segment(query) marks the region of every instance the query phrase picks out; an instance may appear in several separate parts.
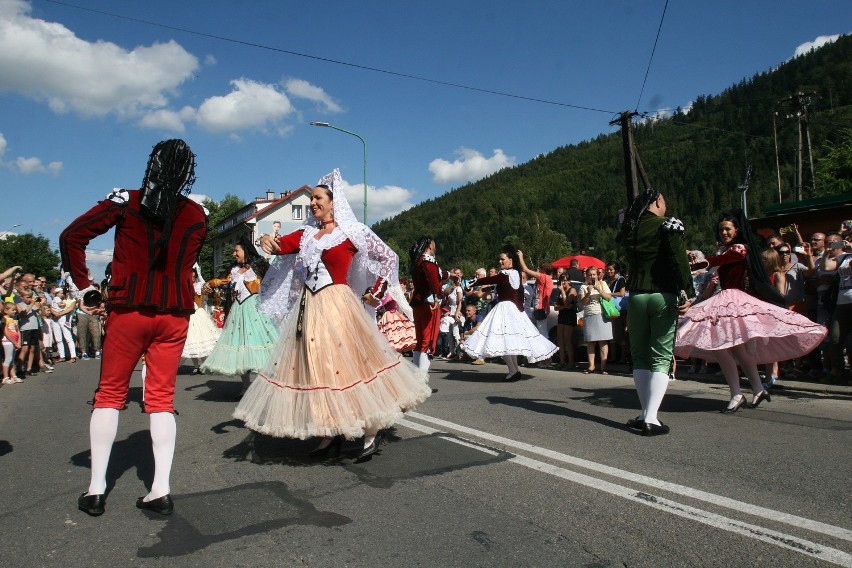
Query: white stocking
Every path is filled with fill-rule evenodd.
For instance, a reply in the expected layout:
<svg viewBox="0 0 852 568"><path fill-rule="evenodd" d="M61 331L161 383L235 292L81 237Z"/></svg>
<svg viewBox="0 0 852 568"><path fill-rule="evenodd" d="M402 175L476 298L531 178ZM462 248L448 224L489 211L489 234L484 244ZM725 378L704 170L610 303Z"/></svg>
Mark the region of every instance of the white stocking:
<svg viewBox="0 0 852 568"><path fill-rule="evenodd" d="M105 493L106 487L106 473L112 446L117 432L119 417L119 410L111 408L95 408L92 413L90 421L91 469L91 477L88 495L96 495Z"/></svg>
<svg viewBox="0 0 852 568"><path fill-rule="evenodd" d="M517 373L519 369L517 365L517 355L504 355L503 359L506 364L508 368L509 374L508 372L507 379L516 373Z"/></svg>
<svg viewBox="0 0 852 568"><path fill-rule="evenodd" d="M429 357L427 353L423 352L422 351L418 363L418 367L422 370L428 372L431 362Z"/></svg>
<svg viewBox="0 0 852 568"><path fill-rule="evenodd" d="M650 396L650 383L652 374L650 370L642 369L635 369L633 373L634 383L640 403L642 411L641 418L644 422Z"/></svg>
<svg viewBox="0 0 852 568"><path fill-rule="evenodd" d="M148 501L161 497L170 493L169 477L174 453L176 437L176 422L173 414L169 412L160 412L150 414L150 431L155 464L155 471L151 491L143 500Z"/></svg>
<svg viewBox="0 0 852 568"><path fill-rule="evenodd" d="M645 423L660 425L657 415L658 410L662 402L669 383L668 373L658 372L652 372L649 383L649 396L645 410Z"/></svg>

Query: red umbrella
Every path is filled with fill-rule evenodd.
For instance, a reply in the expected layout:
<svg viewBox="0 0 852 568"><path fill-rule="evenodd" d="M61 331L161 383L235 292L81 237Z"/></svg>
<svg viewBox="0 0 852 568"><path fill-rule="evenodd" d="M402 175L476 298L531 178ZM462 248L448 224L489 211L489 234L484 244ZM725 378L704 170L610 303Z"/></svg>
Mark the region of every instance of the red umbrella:
<svg viewBox="0 0 852 568"><path fill-rule="evenodd" d="M579 268L584 270L589 267L601 268L605 268L605 262L595 257L584 255L574 255L560 258L552 263L554 268L568 268L572 260L577 260L579 264Z"/></svg>

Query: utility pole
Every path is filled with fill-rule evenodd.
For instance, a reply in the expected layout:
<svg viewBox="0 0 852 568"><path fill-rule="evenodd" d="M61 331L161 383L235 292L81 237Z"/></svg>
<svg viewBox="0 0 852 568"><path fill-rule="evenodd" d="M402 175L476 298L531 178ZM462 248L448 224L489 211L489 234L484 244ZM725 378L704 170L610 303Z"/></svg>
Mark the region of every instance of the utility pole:
<svg viewBox="0 0 852 568"><path fill-rule="evenodd" d="M611 121L609 125L614 125L619 124L621 128L625 171L627 204L629 205L640 192L639 185L640 177L644 189L650 188L650 182L639 157L634 141L632 125L632 118L639 113L629 111L625 111L620 114L618 119Z"/></svg>
<svg viewBox="0 0 852 568"><path fill-rule="evenodd" d="M797 201L801 201L803 197L804 144L804 140L806 136L810 165L812 186L815 190L815 175L808 122L808 108L813 102L813 97L817 94L814 92L804 93L799 91L784 99L780 100L778 104L789 104L790 108L786 118L797 118L796 176L795 195Z"/></svg>
<svg viewBox="0 0 852 568"><path fill-rule="evenodd" d="M747 207L747 192L749 188L749 182L751 175L752 169L751 164L747 165L744 182L738 188L741 192L741 201L742 205L743 215L746 219L748 218Z"/></svg>

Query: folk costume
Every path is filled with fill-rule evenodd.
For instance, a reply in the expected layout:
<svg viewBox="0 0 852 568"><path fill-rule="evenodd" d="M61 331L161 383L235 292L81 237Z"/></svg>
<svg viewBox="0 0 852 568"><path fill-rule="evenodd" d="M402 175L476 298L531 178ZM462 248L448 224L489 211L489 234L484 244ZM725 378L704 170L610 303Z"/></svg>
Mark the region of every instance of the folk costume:
<svg viewBox="0 0 852 568"><path fill-rule="evenodd" d="M248 266L240 265L234 266L225 278L211 279L207 284L212 288L228 285L233 300L218 342L201 367L202 373L242 377L244 389L248 388L250 374L259 372L267 363L272 355L278 336L277 326L272 322L268 315L259 310L262 277L255 272L263 270L256 263L253 267L249 261ZM253 244L247 239L243 239L240 243L246 255L246 260L260 259Z"/></svg>
<svg viewBox="0 0 852 568"><path fill-rule="evenodd" d="M200 360L209 356L222 334L222 330L218 328L212 318L203 307L203 301L202 288L205 282L200 272L200 267L197 263L193 266L195 299L195 310L190 318L187 337L182 354L182 358L191 360L194 368L193 373L199 372Z"/></svg>
<svg viewBox="0 0 852 568"><path fill-rule="evenodd" d="M717 362L721 351L737 345L744 345L757 364L791 360L805 355L822 342L827 333L826 328L795 312L761 300L747 290L746 258L749 252L745 244L734 244L721 251L719 255L706 257L709 267L718 267L719 280L722 291L706 301L692 307L686 314L678 328L675 355L685 358L695 357Z"/></svg>
<svg viewBox="0 0 852 568"><path fill-rule="evenodd" d="M430 364L429 354L435 355L440 326L441 315L442 281L448 277L448 273L438 265L434 256L426 251L434 241L431 237L422 237L411 248L409 252L412 266L412 278L413 292L410 304L412 308L416 337L416 343L413 354L413 361L421 370L428 371Z"/></svg>
<svg viewBox="0 0 852 568"><path fill-rule="evenodd" d="M380 305L384 310L377 323L379 329L394 349L400 353L412 351L416 345L416 334L415 327L412 321L413 311L402 293L401 288L397 288L399 294L392 294L392 287L382 300Z"/></svg>
<svg viewBox="0 0 852 568"><path fill-rule="evenodd" d="M633 367L633 377L643 414L627 422L630 427L641 430L647 436L669 433L669 428L660 422L657 414L669 384L669 371L672 363L679 304L695 295L683 236L684 226L677 218L664 216L665 208L648 210L661 196L655 189L649 189L634 199L623 225L620 238L626 250L630 271L627 287L630 291L629 307L627 321Z"/></svg>
<svg viewBox="0 0 852 568"><path fill-rule="evenodd" d="M271 284L265 288L261 309L281 324L281 333L271 358L238 404L233 417L244 421L249 428L266 435L300 439L341 436L351 439L363 436L374 444L372 436L401 418L403 412L414 407L431 395L424 373L402 358L382 335L376 324L375 309L366 310L360 298L367 288L375 298L381 298L389 286L398 285L398 257L374 232L356 220L343 192L339 171L335 170L319 181L333 194L334 230L318 237L319 229L317 219L309 219L300 230L276 239L281 253L272 263L267 279Z"/></svg>
<svg viewBox="0 0 852 568"><path fill-rule="evenodd" d="M474 286L494 284L499 301L475 330L461 345L462 350L474 360L502 357L509 368L509 374L505 380L510 381L520 379L520 372L517 366L517 356L523 355L530 364L550 358L559 348L541 334L524 311L523 295L520 273L514 269L502 270L498 275L475 279Z"/></svg>
<svg viewBox="0 0 852 568"><path fill-rule="evenodd" d="M721 367L731 392L731 400L724 412L736 412L746 401L740 391L738 365L747 376L754 395L751 407L756 407L764 400L771 400L762 384L757 369L758 364L794 359L805 355L822 342L827 333L826 328L801 315L786 309L783 296L772 286L765 268L757 253L753 235L742 212L723 215L719 225L727 224L736 229L734 239L717 254L706 259L710 267L718 267L719 280L722 291L709 299L691 307L678 325L675 354L683 358L695 357L717 362Z"/></svg>
<svg viewBox="0 0 852 568"><path fill-rule="evenodd" d="M100 375L90 426L92 466L89 490L78 498L78 508L91 515L103 514L107 464L118 424L118 410L125 408L131 374L143 354L147 363L147 378L144 385L145 411L150 415L155 471L151 492L137 501L137 507L170 514L169 478L176 434L173 403L175 379L191 315L195 308L192 268L198 257L207 231L207 221L201 206L185 197L194 181L194 155L183 140L169 140L157 144L151 153L142 187L138 190L114 190L109 197L75 220L60 234L60 249L63 266L70 270L74 285L84 293L91 288L85 261L85 248L93 238L115 227L115 242L108 302L108 314Z"/></svg>

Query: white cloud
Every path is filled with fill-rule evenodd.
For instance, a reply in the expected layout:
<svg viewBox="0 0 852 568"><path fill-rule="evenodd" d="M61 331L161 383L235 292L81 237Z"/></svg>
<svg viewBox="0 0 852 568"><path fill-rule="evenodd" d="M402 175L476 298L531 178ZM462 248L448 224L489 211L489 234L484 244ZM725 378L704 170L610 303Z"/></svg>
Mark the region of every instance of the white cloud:
<svg viewBox="0 0 852 568"><path fill-rule="evenodd" d="M174 41L137 47L130 51L108 41L84 41L63 25L30 17L31 5L23 0L0 0L0 91L11 91L36 100L46 102L57 113L74 111L87 116L101 116L113 113L120 116L136 116L149 110L165 107L169 97L199 66L198 59Z"/></svg>
<svg viewBox="0 0 852 568"><path fill-rule="evenodd" d="M190 193L187 197L192 200L199 204L203 204L206 200L211 198L207 195L198 193Z"/></svg>
<svg viewBox="0 0 852 568"><path fill-rule="evenodd" d="M191 106L186 106L179 111L175 111L164 109L155 110L148 113L140 119L139 125L146 128L158 129L182 133L185 131L185 121L195 118L196 112Z"/></svg>
<svg viewBox="0 0 852 568"><path fill-rule="evenodd" d="M502 169L516 164L516 158L505 154L502 149L495 149L492 158L486 158L478 151L462 147L455 152L460 158L452 162L438 158L429 163L428 169L433 175L433 182L443 184L477 181Z"/></svg>
<svg viewBox="0 0 852 568"><path fill-rule="evenodd" d="M317 87L302 79L289 79L284 82L285 91L292 97L304 99L312 101L323 107L325 111L333 113L342 112L343 110L321 87Z"/></svg>
<svg viewBox="0 0 852 568"><path fill-rule="evenodd" d="M797 57L819 48L829 43L832 43L837 40L840 36L838 33L833 35L826 35L817 37L814 41L806 42L798 46L795 51L794 57Z"/></svg>
<svg viewBox="0 0 852 568"><path fill-rule="evenodd" d="M23 157L18 157L15 162L15 165L20 172L25 175L30 175L40 173L49 173L55 176L59 174L63 167L63 162L50 162L46 167L42 162L40 158L36 157L25 158Z"/></svg>
<svg viewBox="0 0 852 568"><path fill-rule="evenodd" d="M13 162L5 162L4 157L8 144L4 135L0 132L0 167L4 167L14 171L14 169L25 175L29 175L41 173L49 173L54 176L58 176L63 168L63 163L59 161L55 161L48 163L46 167L40 158L36 157L19 157ZM0 10L0 15L2 15L2 10Z"/></svg>
<svg viewBox="0 0 852 568"><path fill-rule="evenodd" d="M412 199L414 195L414 191L397 186L385 186L379 187L367 185L368 224L372 224L380 220L393 216L414 206ZM363 183L352 185L343 179L343 189L356 217L359 221L363 220L364 194L364 187Z"/></svg>
<svg viewBox="0 0 852 568"><path fill-rule="evenodd" d="M273 85L260 83L249 79L242 78L230 81L233 88L232 92L225 96L217 96L209 98L199 107L196 118L198 125L211 132L230 132L258 127L262 128L276 126L278 122L294 111L288 97Z"/></svg>
<svg viewBox="0 0 852 568"><path fill-rule="evenodd" d="M654 122L668 118L674 115L674 113L678 109L667 107L655 111L647 116L643 117L639 122L645 123ZM691 101L684 106L680 108L682 114L687 114L691 111L694 101Z"/></svg>
<svg viewBox="0 0 852 568"><path fill-rule="evenodd" d="M204 64L208 66L212 66L217 64L217 60L216 59L212 54L209 54L205 57Z"/></svg>

